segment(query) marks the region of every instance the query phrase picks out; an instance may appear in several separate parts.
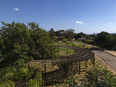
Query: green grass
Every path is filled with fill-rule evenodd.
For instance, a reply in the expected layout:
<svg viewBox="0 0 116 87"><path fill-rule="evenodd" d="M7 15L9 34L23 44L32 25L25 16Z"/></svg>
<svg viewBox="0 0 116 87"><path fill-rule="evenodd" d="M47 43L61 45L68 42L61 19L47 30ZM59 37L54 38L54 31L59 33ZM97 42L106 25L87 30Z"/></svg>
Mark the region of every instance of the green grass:
<svg viewBox="0 0 116 87"><path fill-rule="evenodd" d="M76 52L72 49L63 48L59 48L60 51L65 51L66 54L68 49L68 54L74 54Z"/></svg>
<svg viewBox="0 0 116 87"><path fill-rule="evenodd" d="M54 42L53 45L58 45L59 42L59 46L67 46L66 42L62 42L61 41L57 42Z"/></svg>
<svg viewBox="0 0 116 87"><path fill-rule="evenodd" d="M58 45L58 43L59 43L59 46L71 46L81 48L85 48L90 49L92 47L90 45L79 41L75 41L79 43L77 44L71 42L73 41L68 41L64 42L58 41L60 42L55 42L54 41L53 45Z"/></svg>
<svg viewBox="0 0 116 87"><path fill-rule="evenodd" d="M75 54L75 50L66 48L61 48L60 46L59 51L57 54L59 53L59 56L66 56L70 55Z"/></svg>
<svg viewBox="0 0 116 87"><path fill-rule="evenodd" d="M75 53L76 52L72 49L62 48L60 47L59 50L59 56L67 56ZM65 42L64 42L58 41L60 42L54 42L53 45L58 45L59 43L59 46L71 46L70 45L72 46L72 42L71 44L68 40L68 44Z"/></svg>
<svg viewBox="0 0 116 87"><path fill-rule="evenodd" d="M71 42L73 41L71 41L63 42L59 41L58 42L54 42L53 45L58 45L59 43L59 46L67 46L78 45Z"/></svg>

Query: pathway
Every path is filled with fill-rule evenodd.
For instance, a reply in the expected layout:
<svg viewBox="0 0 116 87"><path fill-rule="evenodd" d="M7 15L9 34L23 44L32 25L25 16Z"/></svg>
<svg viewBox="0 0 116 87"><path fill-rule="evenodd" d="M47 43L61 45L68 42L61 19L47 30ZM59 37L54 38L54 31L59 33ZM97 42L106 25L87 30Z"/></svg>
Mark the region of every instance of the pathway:
<svg viewBox="0 0 116 87"><path fill-rule="evenodd" d="M105 50L105 52L101 52L98 48L95 48L95 47L91 45L91 48L92 52L95 52L93 53L102 59L113 68L116 70L116 51L111 51ZM78 42L74 42L74 43L79 45L79 43ZM88 43L88 45L89 45L89 44Z"/></svg>
<svg viewBox="0 0 116 87"><path fill-rule="evenodd" d="M99 51L101 50L92 50L92 52L93 52L102 59L115 69L116 69L116 57L112 55L109 55L111 54L104 52Z"/></svg>

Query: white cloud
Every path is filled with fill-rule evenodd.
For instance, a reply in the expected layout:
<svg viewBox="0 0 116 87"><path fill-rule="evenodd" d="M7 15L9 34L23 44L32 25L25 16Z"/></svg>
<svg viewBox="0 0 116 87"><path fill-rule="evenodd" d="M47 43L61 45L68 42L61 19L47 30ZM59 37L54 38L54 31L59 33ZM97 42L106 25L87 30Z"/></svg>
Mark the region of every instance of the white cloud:
<svg viewBox="0 0 116 87"><path fill-rule="evenodd" d="M21 9L15 8L12 10L19 11Z"/></svg>
<svg viewBox="0 0 116 87"><path fill-rule="evenodd" d="M80 21L76 21L76 23L78 23L82 24L84 23Z"/></svg>
<svg viewBox="0 0 116 87"><path fill-rule="evenodd" d="M110 24L112 24L111 22Z"/></svg>

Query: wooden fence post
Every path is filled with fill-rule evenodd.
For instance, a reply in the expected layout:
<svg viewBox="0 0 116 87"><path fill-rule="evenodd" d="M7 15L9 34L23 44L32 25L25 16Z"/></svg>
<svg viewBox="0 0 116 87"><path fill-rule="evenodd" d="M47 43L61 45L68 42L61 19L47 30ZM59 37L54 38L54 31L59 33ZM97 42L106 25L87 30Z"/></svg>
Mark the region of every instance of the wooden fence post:
<svg viewBox="0 0 116 87"><path fill-rule="evenodd" d="M73 39L72 41L72 48L73 46Z"/></svg>
<svg viewBox="0 0 116 87"><path fill-rule="evenodd" d="M86 60L86 70L87 68L87 64L88 60Z"/></svg>
<svg viewBox="0 0 116 87"><path fill-rule="evenodd" d="M42 61L42 77L43 79L43 65L44 63ZM44 86L44 80L42 79L42 87Z"/></svg>
<svg viewBox="0 0 116 87"><path fill-rule="evenodd" d="M94 68L95 61L95 57L93 57L93 66Z"/></svg>
<svg viewBox="0 0 116 87"><path fill-rule="evenodd" d="M80 68L81 68L80 64L81 64L79 60L79 75L80 73Z"/></svg>
<svg viewBox="0 0 116 87"><path fill-rule="evenodd" d="M68 47L67 49L67 55L68 53Z"/></svg>
<svg viewBox="0 0 116 87"><path fill-rule="evenodd" d="M46 74L46 61L45 59L44 66L44 71Z"/></svg>
<svg viewBox="0 0 116 87"><path fill-rule="evenodd" d="M58 42L58 56L59 54L59 40Z"/></svg>
<svg viewBox="0 0 116 87"><path fill-rule="evenodd" d="M64 66L63 64L64 72L64 79L65 77L65 61L63 62Z"/></svg>

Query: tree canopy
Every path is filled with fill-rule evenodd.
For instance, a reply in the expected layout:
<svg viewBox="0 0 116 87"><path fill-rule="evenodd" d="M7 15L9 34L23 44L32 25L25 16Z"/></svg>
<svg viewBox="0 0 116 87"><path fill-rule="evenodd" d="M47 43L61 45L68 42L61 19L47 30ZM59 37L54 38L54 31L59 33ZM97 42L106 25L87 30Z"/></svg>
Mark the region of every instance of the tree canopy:
<svg viewBox="0 0 116 87"><path fill-rule="evenodd" d="M56 36L63 36L68 39L72 39L74 37L75 33L74 34L74 29L68 29L66 30L60 30L55 32Z"/></svg>
<svg viewBox="0 0 116 87"><path fill-rule="evenodd" d="M6 63L6 65L12 64L15 61L19 59L25 59L26 63L27 62L33 59L43 59L52 58L56 58L59 56L57 55L56 54L55 46L52 45L52 40L50 40L48 33L49 32L47 32L41 28L39 28L39 25L35 23L31 22L30 24L29 22L27 27L24 23L18 23L12 22L11 24L3 22L2 23L3 25L0 30L1 30L2 39L1 37L0 42L0 49L1 57L5 58L4 59L3 63Z"/></svg>
<svg viewBox="0 0 116 87"><path fill-rule="evenodd" d="M49 33L49 36L52 40L54 38L55 34L54 30L55 29L51 28L48 33Z"/></svg>
<svg viewBox="0 0 116 87"><path fill-rule="evenodd" d="M114 39L114 37L108 33L103 31L100 33L99 33L95 39L95 43L99 46L109 48L107 47L111 47L113 43L112 43Z"/></svg>

